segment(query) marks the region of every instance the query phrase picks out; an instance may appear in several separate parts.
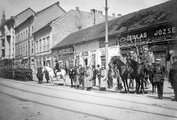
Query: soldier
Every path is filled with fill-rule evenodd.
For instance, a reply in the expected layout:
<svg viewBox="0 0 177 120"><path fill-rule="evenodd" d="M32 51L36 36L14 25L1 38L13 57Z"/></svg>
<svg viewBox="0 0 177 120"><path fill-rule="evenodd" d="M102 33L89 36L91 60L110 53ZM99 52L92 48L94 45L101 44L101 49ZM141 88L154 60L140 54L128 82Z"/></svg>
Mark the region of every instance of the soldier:
<svg viewBox="0 0 177 120"><path fill-rule="evenodd" d="M83 68L81 64L79 70L79 74L80 78L79 76L80 83L82 86L82 90L84 90L84 85L85 73L85 69L84 66Z"/></svg>
<svg viewBox="0 0 177 120"><path fill-rule="evenodd" d="M71 82L71 87L73 87L73 83L75 83L76 71L74 67L70 69L69 70L69 75Z"/></svg>
<svg viewBox="0 0 177 120"><path fill-rule="evenodd" d="M171 85L174 90L175 98L171 100L176 101L177 101L177 56L175 56L173 57L173 61L172 68L170 70L169 75L169 79L171 83Z"/></svg>
<svg viewBox="0 0 177 120"><path fill-rule="evenodd" d="M113 65L109 64L108 75L108 88L112 88L113 86L113 80L114 74Z"/></svg>
<svg viewBox="0 0 177 120"><path fill-rule="evenodd" d="M99 86L100 87L101 74L101 70L100 65L97 65L97 72L96 72L98 80Z"/></svg>
<svg viewBox="0 0 177 120"><path fill-rule="evenodd" d="M104 66L102 66L101 70L101 74L100 87L100 91L105 91L107 86L107 72Z"/></svg>
<svg viewBox="0 0 177 120"><path fill-rule="evenodd" d="M97 73L95 66L95 65L92 66L93 74L93 86L96 86L96 73L97 75L96 71Z"/></svg>
<svg viewBox="0 0 177 120"><path fill-rule="evenodd" d="M42 66L41 63L37 69L37 73L36 76L38 79L38 83L41 84L42 84L43 76Z"/></svg>
<svg viewBox="0 0 177 120"><path fill-rule="evenodd" d="M91 90L92 86L93 82L92 84L93 80L93 73L92 69L88 66L86 67L85 80L85 88L86 86L87 90Z"/></svg>
<svg viewBox="0 0 177 120"><path fill-rule="evenodd" d="M158 95L158 99L162 99L163 95L163 85L165 73L165 69L163 65L162 66L161 61L162 60L158 59L156 60L156 64L154 72L154 82L156 83Z"/></svg>

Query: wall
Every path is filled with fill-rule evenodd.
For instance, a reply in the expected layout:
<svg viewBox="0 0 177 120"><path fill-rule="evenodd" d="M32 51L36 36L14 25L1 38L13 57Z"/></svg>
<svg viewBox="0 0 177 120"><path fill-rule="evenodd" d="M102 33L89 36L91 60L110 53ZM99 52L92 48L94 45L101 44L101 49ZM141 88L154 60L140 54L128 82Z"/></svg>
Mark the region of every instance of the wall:
<svg viewBox="0 0 177 120"><path fill-rule="evenodd" d="M70 11L60 18L59 18L52 23L52 32L53 44L55 45L59 43L61 41L68 35L73 32L75 32L82 29L89 27L94 25L94 16L93 13L85 12L78 10L72 10ZM96 18L96 22L95 24L97 24L103 22L104 22L105 19L103 15L97 13L95 17Z"/></svg>
<svg viewBox="0 0 177 120"><path fill-rule="evenodd" d="M95 57L97 58L98 52L97 54L97 50L99 47L99 41L97 40L93 40L95 41L91 41L84 43L76 44L74 48L75 48L75 60L77 55L78 57L79 55L79 64L84 65L84 59L88 59L88 65L91 64L92 60L92 54L93 54L97 55ZM82 53L86 51L88 51L89 55L87 56L82 56ZM96 60L96 65L97 63L97 59Z"/></svg>

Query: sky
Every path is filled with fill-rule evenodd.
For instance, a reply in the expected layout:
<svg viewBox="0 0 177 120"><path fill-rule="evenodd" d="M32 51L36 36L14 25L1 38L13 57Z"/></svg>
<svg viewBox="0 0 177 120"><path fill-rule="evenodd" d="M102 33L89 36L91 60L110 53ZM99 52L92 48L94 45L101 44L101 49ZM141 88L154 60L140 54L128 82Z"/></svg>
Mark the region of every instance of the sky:
<svg viewBox="0 0 177 120"><path fill-rule="evenodd" d="M90 9L94 9L103 11L104 14L105 10L104 8L105 6L105 0L0 0L0 20L1 18L3 9L4 11L5 9L6 18L7 20L10 16L14 16L21 12L27 8L30 7L36 12L41 10L47 7L56 2L60 2L60 6L66 11L68 11L72 9L75 9L75 7L79 7L80 10L90 12ZM107 0L109 9L108 8L108 13L111 17L112 13L125 15L126 14L140 10L146 8L162 3L167 1L169 0Z"/></svg>

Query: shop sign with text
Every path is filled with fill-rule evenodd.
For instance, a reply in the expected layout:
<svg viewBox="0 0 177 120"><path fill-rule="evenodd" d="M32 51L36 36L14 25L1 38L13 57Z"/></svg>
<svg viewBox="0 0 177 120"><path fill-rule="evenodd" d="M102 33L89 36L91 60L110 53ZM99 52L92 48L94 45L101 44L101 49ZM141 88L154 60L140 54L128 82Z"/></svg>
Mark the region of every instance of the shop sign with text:
<svg viewBox="0 0 177 120"><path fill-rule="evenodd" d="M176 26L168 24L164 24L166 25L160 25L157 27L151 27L141 30L137 31L139 30L129 33L131 32L123 34L121 38L120 36L119 43L120 46L123 45L133 44L145 42L152 42L154 41L167 39L175 37L177 35L177 31Z"/></svg>

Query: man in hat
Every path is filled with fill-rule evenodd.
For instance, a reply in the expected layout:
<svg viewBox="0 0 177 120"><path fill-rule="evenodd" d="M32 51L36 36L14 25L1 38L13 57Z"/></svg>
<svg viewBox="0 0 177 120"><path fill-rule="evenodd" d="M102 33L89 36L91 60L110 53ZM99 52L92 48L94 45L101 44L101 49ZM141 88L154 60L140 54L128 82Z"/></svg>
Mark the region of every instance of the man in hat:
<svg viewBox="0 0 177 120"><path fill-rule="evenodd" d="M157 85L158 99L162 99L163 95L163 85L165 74L165 68L161 63L161 59L156 59L156 64L154 72L154 81L156 84Z"/></svg>
<svg viewBox="0 0 177 120"><path fill-rule="evenodd" d="M102 66L101 69L101 73L100 86L100 91L106 91L107 85L107 69L106 71L105 66Z"/></svg>
<svg viewBox="0 0 177 120"><path fill-rule="evenodd" d="M176 101L177 101L177 56L175 56L173 57L173 61L172 68L170 70L169 75L169 79L171 83L171 85L174 90L175 98L171 100Z"/></svg>

